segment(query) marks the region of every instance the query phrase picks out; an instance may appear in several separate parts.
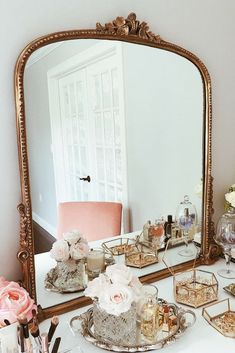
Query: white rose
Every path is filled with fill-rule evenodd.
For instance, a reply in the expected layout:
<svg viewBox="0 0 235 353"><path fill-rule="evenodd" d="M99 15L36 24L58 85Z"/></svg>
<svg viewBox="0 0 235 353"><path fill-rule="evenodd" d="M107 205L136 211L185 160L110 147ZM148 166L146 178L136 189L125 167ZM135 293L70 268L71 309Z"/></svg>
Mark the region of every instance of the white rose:
<svg viewBox="0 0 235 353"><path fill-rule="evenodd" d="M109 314L113 315L118 316L122 313L127 312L131 307L133 300L134 302L133 294L132 290L128 287L123 285L117 284L111 284L109 287L102 291L98 301L100 308L104 310Z"/></svg>
<svg viewBox="0 0 235 353"><path fill-rule="evenodd" d="M87 257L87 255L89 251L89 247L87 243L79 242L78 243L72 244L70 248L70 255L74 260L78 260Z"/></svg>
<svg viewBox="0 0 235 353"><path fill-rule="evenodd" d="M129 284L129 285L131 288L133 292L134 296L134 301L137 303L141 296L141 291L143 287L142 283L140 281L137 277L133 277L130 283Z"/></svg>
<svg viewBox="0 0 235 353"><path fill-rule="evenodd" d="M131 281L132 281L133 277L132 273L129 267L126 266L122 264L113 264L115 265L108 266L106 269L106 273L109 278L113 284L122 284L128 286Z"/></svg>
<svg viewBox="0 0 235 353"><path fill-rule="evenodd" d="M225 194L225 197L226 201L227 201L232 205L230 206L235 207L235 191L228 193Z"/></svg>
<svg viewBox="0 0 235 353"><path fill-rule="evenodd" d="M202 181L198 184L197 184L194 190L196 195L201 199L202 199L203 189Z"/></svg>
<svg viewBox="0 0 235 353"><path fill-rule="evenodd" d="M53 242L52 248L50 252L51 257L55 259L57 261L65 261L69 259L69 248L68 244L65 240L61 239L62 240L57 240L54 244Z"/></svg>
<svg viewBox="0 0 235 353"><path fill-rule="evenodd" d="M107 290L107 289L110 285L110 283L106 276L102 274L100 274L98 278L96 278L89 282L88 283L87 287L84 292L84 295L89 297L93 299L95 298L99 298L102 292Z"/></svg>
<svg viewBox="0 0 235 353"><path fill-rule="evenodd" d="M77 230L71 230L71 231L64 233L63 232L63 236L64 240L65 240L71 245L81 240L82 238L82 234Z"/></svg>

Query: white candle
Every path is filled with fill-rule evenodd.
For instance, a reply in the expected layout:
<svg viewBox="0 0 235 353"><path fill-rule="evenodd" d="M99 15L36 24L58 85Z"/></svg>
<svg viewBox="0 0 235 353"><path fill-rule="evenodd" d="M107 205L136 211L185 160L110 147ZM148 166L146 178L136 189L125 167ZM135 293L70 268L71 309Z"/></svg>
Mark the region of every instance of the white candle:
<svg viewBox="0 0 235 353"><path fill-rule="evenodd" d="M105 264L104 258L104 254L103 250L99 249L95 250L96 249L89 251L87 258L87 267L88 271L92 272L95 271L100 271L100 272L104 270Z"/></svg>

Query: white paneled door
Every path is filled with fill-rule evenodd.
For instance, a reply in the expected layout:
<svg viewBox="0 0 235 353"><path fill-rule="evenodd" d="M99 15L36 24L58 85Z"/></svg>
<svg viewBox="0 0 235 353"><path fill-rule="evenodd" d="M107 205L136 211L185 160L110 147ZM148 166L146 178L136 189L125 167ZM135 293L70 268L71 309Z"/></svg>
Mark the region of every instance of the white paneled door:
<svg viewBox="0 0 235 353"><path fill-rule="evenodd" d="M121 49L119 44L108 51L103 47L92 48L92 56L89 50L86 51L88 58L79 64L79 56L74 57L74 62L70 59L68 68L68 63L61 64L53 70L53 75L48 76L49 92L56 86L56 95L50 96L50 106L52 133L52 148L54 161L55 179L58 202L72 200L83 201L92 200L121 202L126 207L127 201L126 178L125 128L122 71ZM81 179L90 176L90 182Z"/></svg>

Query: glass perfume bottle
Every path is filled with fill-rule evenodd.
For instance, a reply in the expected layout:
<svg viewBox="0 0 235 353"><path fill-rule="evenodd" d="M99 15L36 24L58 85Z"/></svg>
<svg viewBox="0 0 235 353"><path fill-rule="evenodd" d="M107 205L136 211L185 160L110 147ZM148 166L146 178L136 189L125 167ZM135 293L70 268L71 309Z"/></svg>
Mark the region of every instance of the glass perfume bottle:
<svg viewBox="0 0 235 353"><path fill-rule="evenodd" d="M161 218L156 220L154 226L152 227L151 228L150 236L149 236L151 243L157 247L157 249L160 249L162 246L164 242L165 237L164 226L164 219Z"/></svg>
<svg viewBox="0 0 235 353"><path fill-rule="evenodd" d="M142 307L141 312L140 318L141 328L141 332L144 336L146 338L152 341L155 337L157 332L158 326L158 320L156 299L152 296L147 296L146 300Z"/></svg>
<svg viewBox="0 0 235 353"><path fill-rule="evenodd" d="M143 336L152 341L155 337L156 333L159 328L159 315L158 294L158 290L156 286L152 285L144 284L141 289L141 295L140 299L137 304L137 320L140 324L141 332Z"/></svg>
<svg viewBox="0 0 235 353"><path fill-rule="evenodd" d="M189 199L188 195L184 195L184 200L178 205L176 212L176 221L179 227L182 232L183 237L186 247L183 249L179 251L179 255L187 257L193 256L193 252L188 248L188 244L189 240L193 240L193 232L191 231L195 226L197 223L197 215L195 206L189 201Z"/></svg>

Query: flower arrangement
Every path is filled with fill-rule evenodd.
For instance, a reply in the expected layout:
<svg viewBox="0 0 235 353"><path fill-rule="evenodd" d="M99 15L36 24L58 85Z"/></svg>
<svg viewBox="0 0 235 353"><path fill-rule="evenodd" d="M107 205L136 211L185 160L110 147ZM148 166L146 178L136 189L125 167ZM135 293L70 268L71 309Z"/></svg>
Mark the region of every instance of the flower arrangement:
<svg viewBox="0 0 235 353"><path fill-rule="evenodd" d="M12 323L16 322L18 317L21 316L25 317L29 321L32 317L32 311L33 309L37 310L37 308L33 301L30 297L27 291L17 283L12 281L9 282L2 277L0 277L0 327L5 326L4 320L8 320L11 324Z"/></svg>
<svg viewBox="0 0 235 353"><path fill-rule="evenodd" d="M235 207L235 184L234 184L229 188L229 192L225 194L225 208L226 212L230 207Z"/></svg>
<svg viewBox="0 0 235 353"><path fill-rule="evenodd" d="M59 239L54 243L50 252L51 257L55 259L56 261L63 262L69 260L69 259L78 260L82 259L86 257L89 251L88 241L84 238L78 230L73 230L71 231L63 234L63 239Z"/></svg>
<svg viewBox="0 0 235 353"><path fill-rule="evenodd" d="M130 268L122 264L115 264L107 267L105 274L100 274L99 277L89 282L87 287L84 292L85 296L91 297L94 300L96 300L100 308L104 310L107 313L112 315L119 316L123 313L128 311L131 307L132 303L136 303L139 299L142 285L138 278L132 275Z"/></svg>
<svg viewBox="0 0 235 353"><path fill-rule="evenodd" d="M201 179L199 183L195 186L194 191L197 196L201 199L202 199L203 193L203 180Z"/></svg>

